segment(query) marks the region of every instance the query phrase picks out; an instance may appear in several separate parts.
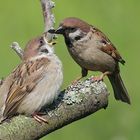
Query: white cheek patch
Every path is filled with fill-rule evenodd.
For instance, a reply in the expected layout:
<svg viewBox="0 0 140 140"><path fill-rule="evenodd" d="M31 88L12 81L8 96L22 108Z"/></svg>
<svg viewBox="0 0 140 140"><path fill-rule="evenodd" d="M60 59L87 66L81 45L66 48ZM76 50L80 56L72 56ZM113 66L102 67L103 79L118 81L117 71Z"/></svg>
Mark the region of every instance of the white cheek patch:
<svg viewBox="0 0 140 140"><path fill-rule="evenodd" d="M47 44L43 45L42 47L47 49L48 50L48 54L54 54L54 49L52 45L51 47Z"/></svg>
<svg viewBox="0 0 140 140"><path fill-rule="evenodd" d="M76 37L81 35L81 31L79 30L74 31L76 32L70 33L69 34L69 38L74 41Z"/></svg>

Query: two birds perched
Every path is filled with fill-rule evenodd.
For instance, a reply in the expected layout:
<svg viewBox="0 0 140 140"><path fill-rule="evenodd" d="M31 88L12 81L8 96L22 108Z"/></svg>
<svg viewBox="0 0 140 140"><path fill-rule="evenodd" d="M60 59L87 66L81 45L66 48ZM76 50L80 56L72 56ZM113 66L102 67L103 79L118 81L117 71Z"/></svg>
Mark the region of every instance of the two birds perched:
<svg viewBox="0 0 140 140"><path fill-rule="evenodd" d="M62 65L61 62L54 52L53 47L48 44L44 36L41 36L29 41L25 49L23 58L22 62L4 81L0 88L0 121L4 120L11 117L16 114L22 114L31 115L38 121L46 121L38 115L39 110L44 106L52 103L58 96L60 87L61 87L63 79ZM101 71L103 74L95 80L102 80L105 75L107 75L112 85L114 92L115 98L124 102L130 104L129 96L127 91L120 76L119 62L123 64L126 62L122 58L117 50L107 37L99 30L85 22L77 18L65 18L62 22L57 30L50 30L49 33L61 34L64 36L67 47L69 52L72 57L82 69L82 76L78 80L88 75L88 70L95 71Z"/></svg>

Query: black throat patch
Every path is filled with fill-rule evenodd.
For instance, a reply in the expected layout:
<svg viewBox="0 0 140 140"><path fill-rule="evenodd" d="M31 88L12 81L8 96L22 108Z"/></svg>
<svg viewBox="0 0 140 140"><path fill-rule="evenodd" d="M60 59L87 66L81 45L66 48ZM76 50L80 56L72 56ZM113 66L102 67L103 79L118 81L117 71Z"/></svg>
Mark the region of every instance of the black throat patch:
<svg viewBox="0 0 140 140"><path fill-rule="evenodd" d="M72 42L71 41L69 38L70 37L64 36L65 40L65 42L68 48L72 48L73 46Z"/></svg>

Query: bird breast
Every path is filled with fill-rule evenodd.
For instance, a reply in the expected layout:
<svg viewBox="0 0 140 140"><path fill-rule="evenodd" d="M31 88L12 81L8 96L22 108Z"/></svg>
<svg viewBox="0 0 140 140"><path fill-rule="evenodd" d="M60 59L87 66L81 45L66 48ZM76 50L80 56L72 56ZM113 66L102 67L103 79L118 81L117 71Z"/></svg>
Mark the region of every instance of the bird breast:
<svg viewBox="0 0 140 140"><path fill-rule="evenodd" d="M116 63L114 59L111 56L104 52L100 50L97 43L93 38L89 36L89 37L84 40L82 40L82 43L80 40L74 43L73 46L73 47L68 48L68 50L71 55L76 62L82 67L88 69L86 70L97 71L102 71L100 72L109 71L114 71L115 69Z"/></svg>
<svg viewBox="0 0 140 140"><path fill-rule="evenodd" d="M58 96L60 92L61 91L59 91L63 81L63 77L62 66L61 62L58 58L57 56L52 56L54 57L50 58L51 62L46 68L44 72L45 73L43 79L38 83L33 91L23 100L18 109L18 113L32 114L33 113L36 111L39 111L44 105L48 105L52 103Z"/></svg>

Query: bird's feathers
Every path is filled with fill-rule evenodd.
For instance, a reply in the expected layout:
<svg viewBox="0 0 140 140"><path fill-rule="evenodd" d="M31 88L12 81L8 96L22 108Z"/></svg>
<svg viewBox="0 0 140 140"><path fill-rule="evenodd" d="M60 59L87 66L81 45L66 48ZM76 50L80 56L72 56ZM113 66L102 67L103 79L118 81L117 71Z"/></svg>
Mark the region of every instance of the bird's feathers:
<svg viewBox="0 0 140 140"><path fill-rule="evenodd" d="M115 73L115 74L108 75L108 77L111 83L113 88L114 94L116 100L120 100L129 104L131 104L129 95L128 94L127 89L126 89L121 77L119 73Z"/></svg>
<svg viewBox="0 0 140 140"><path fill-rule="evenodd" d="M123 64L126 62L124 61L116 48L112 43L103 32L102 33L99 29L92 26L92 31L94 35L94 37L95 35L97 39L98 37L98 41L99 41L101 46L100 47L101 50L111 56L117 61Z"/></svg>
<svg viewBox="0 0 140 140"><path fill-rule="evenodd" d="M25 97L27 95L31 93L31 92L42 78L43 78L43 69L45 69L49 63L49 60L47 58L43 58L37 61L25 61L16 68L10 76L12 75L11 80L13 81L10 86L9 84L7 97L5 103L5 108L3 114L5 116L10 116L14 114L16 112L17 108L22 101ZM2 86L7 86L7 85L3 85L6 84L8 82L6 81L8 78L5 81ZM30 66L30 70L29 68Z"/></svg>

